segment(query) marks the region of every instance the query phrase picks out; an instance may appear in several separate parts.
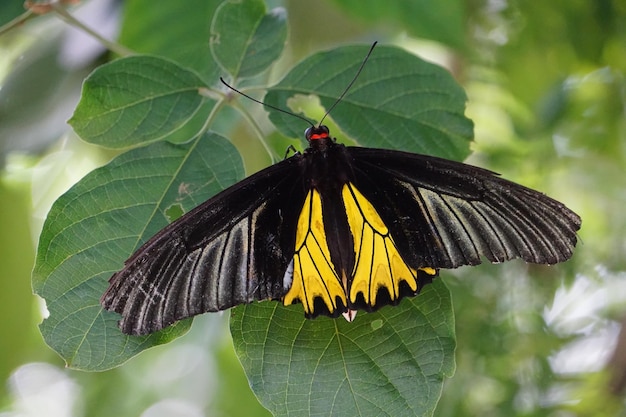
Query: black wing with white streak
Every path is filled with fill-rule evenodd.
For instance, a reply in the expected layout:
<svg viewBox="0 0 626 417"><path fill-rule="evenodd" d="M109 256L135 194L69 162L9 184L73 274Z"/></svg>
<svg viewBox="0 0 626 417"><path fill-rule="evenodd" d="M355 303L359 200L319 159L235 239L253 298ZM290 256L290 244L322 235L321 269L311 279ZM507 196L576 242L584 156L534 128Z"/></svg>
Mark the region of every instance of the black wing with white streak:
<svg viewBox="0 0 626 417"><path fill-rule="evenodd" d="M295 155L244 180L208 200L163 229L140 248L126 262L124 268L111 278L109 287L100 300L105 309L121 313L120 329L125 333L136 335L151 333L184 318L206 312L223 310L236 305L262 299L279 299L284 295L283 276L292 258L297 218L304 196L302 184L297 178L299 173L298 164L301 155Z"/></svg>
<svg viewBox="0 0 626 417"><path fill-rule="evenodd" d="M352 157L356 185L378 210L403 254L413 267L451 268L481 263L481 256L495 263L521 257L526 262L541 264L553 264L570 259L577 240L576 234L582 219L563 204L541 193L503 179L493 172L469 165L434 157L380 149L350 147L348 151Z"/></svg>

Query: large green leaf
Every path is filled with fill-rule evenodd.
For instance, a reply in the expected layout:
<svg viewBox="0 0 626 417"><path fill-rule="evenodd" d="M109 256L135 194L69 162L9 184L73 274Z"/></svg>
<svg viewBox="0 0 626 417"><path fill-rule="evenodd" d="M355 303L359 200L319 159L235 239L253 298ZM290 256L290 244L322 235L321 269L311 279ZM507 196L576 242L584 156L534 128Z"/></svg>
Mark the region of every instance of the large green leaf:
<svg viewBox="0 0 626 417"><path fill-rule="evenodd" d="M33 290L46 301L50 316L41 324L41 331L46 342L63 357L70 367L87 370L103 370L119 365L142 350L170 340L187 329L189 322L184 322L174 327L146 337L130 337L122 334L117 327L118 315L102 310L99 300L107 286L108 278L123 266L123 262L141 244L183 211L187 211L243 177L242 161L234 147L221 136L210 134L185 145L175 145L165 142L134 150L120 156L107 165L90 173L55 202L48 216L41 234L33 277Z"/></svg>
<svg viewBox="0 0 626 417"><path fill-rule="evenodd" d="M249 0L239 1L230 0L224 2L217 10L211 29L211 50L215 59L225 71L235 78L241 78L250 77L258 74L269 67L281 54L287 37L286 15L284 9L278 7L266 15L265 4L260 0Z"/></svg>
<svg viewBox="0 0 626 417"><path fill-rule="evenodd" d="M204 85L203 81L194 73L183 68L174 62L162 58L147 56L135 56L120 59L99 67L85 80L81 100L69 122L78 134L86 141L111 148L122 148L157 140L171 134L186 124L201 107L205 100L198 92Z"/></svg>
<svg viewBox="0 0 626 417"><path fill-rule="evenodd" d="M349 323L342 319L319 318L315 320L305 320L300 306L284 307L278 303L259 303L235 309L231 315L231 327L236 349L248 376L252 387L264 406L278 416L324 416L329 415L348 416L427 416L432 414L441 394L444 379L454 373L454 323L449 292L441 280L436 280L416 298L404 300L398 307L386 307L375 313L359 313L354 322Z"/></svg>
<svg viewBox="0 0 626 417"><path fill-rule="evenodd" d="M378 46L374 50L369 60L353 86L343 99L333 109L330 115L344 133L362 146L389 148L434 155L451 159L462 160L469 154L469 144L473 135L473 123L464 116L466 96L463 90L446 70L395 47ZM288 108L288 100L297 95L313 95L319 98L324 108L329 109L352 80L368 51L366 45L338 48L311 56L296 66L275 86L270 89L264 100L269 104L281 108ZM307 123L288 115L270 109L270 118L285 135L300 138Z"/></svg>

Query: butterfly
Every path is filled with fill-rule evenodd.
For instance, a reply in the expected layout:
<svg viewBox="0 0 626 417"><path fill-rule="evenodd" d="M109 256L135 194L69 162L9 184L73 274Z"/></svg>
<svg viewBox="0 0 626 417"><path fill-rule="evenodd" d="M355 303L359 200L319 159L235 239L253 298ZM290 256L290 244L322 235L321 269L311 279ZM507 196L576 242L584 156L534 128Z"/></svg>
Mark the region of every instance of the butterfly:
<svg viewBox="0 0 626 417"><path fill-rule="evenodd" d="M483 258L495 263L520 258L527 262L539 264L556 264L572 257L581 223L580 217L561 203L541 193L509 181L486 169L436 157L393 150L346 146L337 142L322 123L306 129L307 148L241 181L204 202L164 228L140 247L111 278L101 301L103 308L121 314L120 328L125 334L142 335L157 331L185 318L260 300L278 300L287 305L301 302L306 318L343 315L351 321L357 310L373 311L385 305L396 305L405 297L415 296L444 269L480 264Z"/></svg>

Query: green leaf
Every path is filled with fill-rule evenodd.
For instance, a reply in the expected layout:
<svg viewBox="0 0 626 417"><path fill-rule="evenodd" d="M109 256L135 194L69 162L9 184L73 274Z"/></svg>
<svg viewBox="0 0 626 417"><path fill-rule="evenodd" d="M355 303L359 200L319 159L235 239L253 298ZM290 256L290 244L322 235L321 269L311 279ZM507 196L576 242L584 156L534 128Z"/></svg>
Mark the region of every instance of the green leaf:
<svg viewBox="0 0 626 417"><path fill-rule="evenodd" d="M224 138L215 134L208 135L184 145L176 145L166 142L158 143L122 154L107 165L90 173L55 202L48 216L41 234L35 268L33 274L33 287L36 293L45 299L50 315L41 325L41 331L46 342L73 368L88 370L103 370L119 365L146 348L169 341L186 331L190 321L183 322L174 327L146 337L130 337L123 335L117 327L119 315L105 311L100 307L99 300L108 285L108 280L123 264L136 248L183 211L187 211L243 177L242 161L236 149Z"/></svg>
<svg viewBox="0 0 626 417"><path fill-rule="evenodd" d="M285 9L277 8L266 14L265 5L261 0L231 0L223 3L217 10L211 29L212 38L211 49L213 56L223 69L236 78L242 78L254 76L268 68L281 54L286 41L287 30Z"/></svg>
<svg viewBox="0 0 626 417"><path fill-rule="evenodd" d="M264 406L277 416L345 415L354 416L428 416L432 414L441 394L444 379L454 374L454 322L449 292L441 280L437 279L415 298L405 300L398 306L384 308L375 313L359 313L353 323L340 319L319 318L314 320L304 320L302 306L283 307L280 303L268 302L238 307L231 313L231 328L236 350L248 376L251 386Z"/></svg>
<svg viewBox="0 0 626 417"><path fill-rule="evenodd" d="M392 25L395 31L404 30L411 36L425 38L440 42L458 49L465 49L466 28L467 16L465 12L466 2L459 0L442 0L434 2L430 0L403 0L391 2L382 2L378 0L333 0L333 2L351 15L376 26L381 26L385 24Z"/></svg>
<svg viewBox="0 0 626 417"><path fill-rule="evenodd" d="M12 1L7 1L0 3L0 25L3 25L7 23L16 18L25 12L24 6L24 2Z"/></svg>
<svg viewBox="0 0 626 417"><path fill-rule="evenodd" d="M170 59L187 68L193 69L209 86L219 79L219 68L209 53L210 23L217 8L224 0L186 0L182 2L174 1L160 2L157 8L153 0L134 0L124 2L123 24L119 42L127 47L144 54L151 54Z"/></svg>
<svg viewBox="0 0 626 417"><path fill-rule="evenodd" d="M434 155L450 159L463 160L469 153L469 144L473 135L473 123L464 116L466 96L463 90L446 70L395 47L378 46L374 50L360 75L348 93L333 109L329 116L345 134L362 146L388 148ZM279 84L269 89L264 102L279 108L288 108L288 100L297 95L313 95L319 97L323 107L328 110L337 100L354 77L368 50L364 45L338 48L311 56L292 69ZM287 136L300 137L307 126L304 122L291 116L270 109L270 119Z"/></svg>
<svg viewBox="0 0 626 417"><path fill-rule="evenodd" d="M207 100L199 94L199 89L205 87L203 81L194 73L169 60L147 56L133 56L120 59L98 67L85 81L80 102L69 122L80 136L88 142L111 148L123 148L157 140L171 134L186 124Z"/></svg>

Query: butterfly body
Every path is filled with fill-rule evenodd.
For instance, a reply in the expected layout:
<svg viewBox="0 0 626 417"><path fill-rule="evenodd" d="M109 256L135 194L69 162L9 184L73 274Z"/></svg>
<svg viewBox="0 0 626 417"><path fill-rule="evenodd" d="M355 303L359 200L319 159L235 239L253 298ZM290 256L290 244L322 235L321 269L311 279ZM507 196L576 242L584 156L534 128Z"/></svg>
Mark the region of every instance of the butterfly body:
<svg viewBox="0 0 626 417"><path fill-rule="evenodd" d="M162 230L144 244L110 280L110 285L100 301L105 308L122 314L121 330L130 334L144 334L161 329L183 318L258 300L281 300L284 304L301 303L307 317L325 315L333 317L359 309L371 311L388 304L397 304L403 297L416 295L441 269L478 264L484 259L494 263L519 258L531 263L552 264L569 259L576 242L581 219L561 203L538 192L502 179L491 171L444 159L399 151L344 146L335 142L324 125L307 130L308 148L245 179L208 200Z"/></svg>

